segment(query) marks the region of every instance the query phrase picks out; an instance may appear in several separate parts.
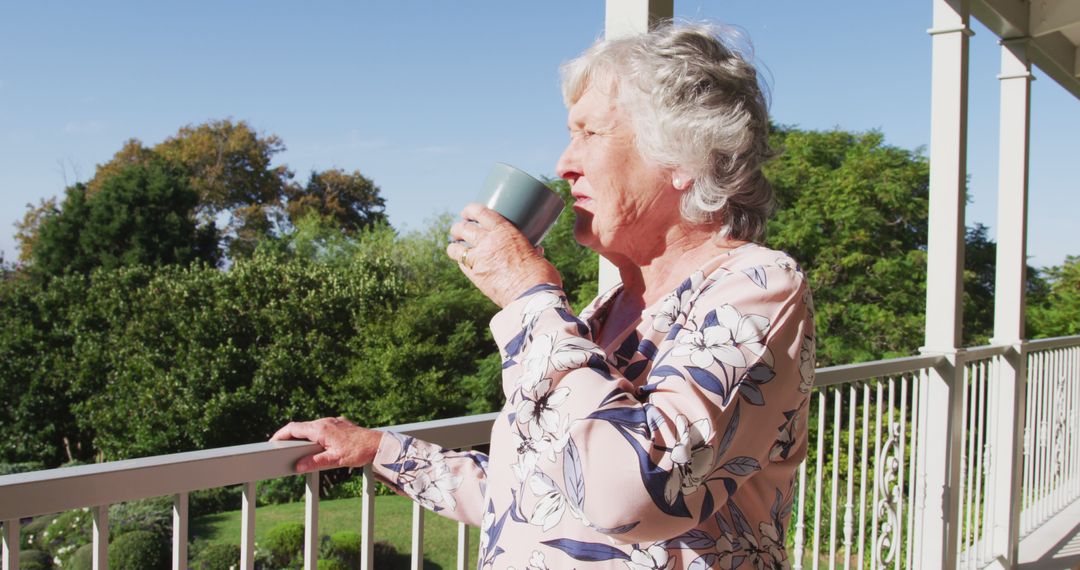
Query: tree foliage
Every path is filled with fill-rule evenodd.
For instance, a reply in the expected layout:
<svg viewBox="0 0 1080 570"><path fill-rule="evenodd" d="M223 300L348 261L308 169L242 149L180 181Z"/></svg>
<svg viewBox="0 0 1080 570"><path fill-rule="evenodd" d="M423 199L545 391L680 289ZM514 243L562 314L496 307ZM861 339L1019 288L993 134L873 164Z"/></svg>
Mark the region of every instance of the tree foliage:
<svg viewBox="0 0 1080 570"><path fill-rule="evenodd" d="M38 238L33 248L32 271L39 276L53 276L74 273L85 274L97 267L109 268L137 264L156 266L188 263L198 260L213 263L217 261L217 232L213 223L197 228L193 213L198 200L182 175L163 161L154 161L147 164L130 164L100 182L99 191L91 198L85 185L77 184L68 188L63 205L51 212L46 213L38 225Z"/></svg>
<svg viewBox="0 0 1080 570"><path fill-rule="evenodd" d="M815 300L819 365L841 364L913 354L922 343L925 323L929 161L921 154L884 144L882 135L876 132L806 131L780 126L773 131L773 142L783 153L765 168L777 194L778 210L769 224L768 245L791 253L808 273ZM992 331L996 248L984 225L978 224L966 230L963 305L963 344L970 346L987 342ZM1032 280L1037 279L1037 271L1028 270Z"/></svg>
<svg viewBox="0 0 1080 570"><path fill-rule="evenodd" d="M486 327L497 308L472 285L444 252L451 216L433 219L423 231L401 236L387 225L379 187L356 171L315 171L306 186L287 183L285 167L273 167L268 159L282 148L276 137L260 137L242 123L213 122L186 130L151 150L132 140L88 184L69 187L62 203L44 202L25 219L32 262L0 279L0 390L12 396L0 412L0 462L36 461L52 467L71 460L114 459L260 441L286 420L343 414L366 425L384 425L493 410L502 402L501 363ZM878 133L812 132L780 127L774 139L786 152L767 168L780 202L767 244L791 252L808 272L816 299L821 366L914 353L923 340L928 168L921 154L889 147ZM1080 258L1070 258L1062 267L1048 269L1046 282L1029 269L1029 316L1039 336L1078 333ZM967 344L985 342L992 322L994 244L983 226L968 229L965 280L965 328ZM573 212L567 208L543 243L545 253L560 270L568 297L578 310L596 295L598 256L573 240ZM226 212L235 219L232 262L225 270L216 266L214 226L204 215ZM558 179L548 183L570 203L569 184ZM242 155L234 162L209 160L217 153ZM237 181L246 168L264 169L249 180ZM47 279L23 279L27 272L41 272ZM280 190L288 201L273 202Z"/></svg>
<svg viewBox="0 0 1080 570"><path fill-rule="evenodd" d="M379 188L369 179L361 174L358 170L350 173L340 169L332 169L319 172L312 172L307 183L303 188L293 185L286 190L288 200L286 211L291 222L295 224L298 220L313 213L323 218L346 234L353 234L366 228L388 221L384 212L385 200L381 197Z"/></svg>
<svg viewBox="0 0 1080 570"><path fill-rule="evenodd" d="M1047 268L1042 272L1047 282L1045 296L1029 294L1028 320L1031 337L1044 338L1080 334L1080 256L1068 256L1062 265Z"/></svg>
<svg viewBox="0 0 1080 570"><path fill-rule="evenodd" d="M782 128L775 130L772 140L784 151L765 171L777 194L778 209L768 228L768 245L788 252L806 268L815 298L819 363L827 365L908 354L919 345L923 326L928 195L928 165L926 159L916 153L885 145L879 133L858 134L839 131L816 132Z"/></svg>

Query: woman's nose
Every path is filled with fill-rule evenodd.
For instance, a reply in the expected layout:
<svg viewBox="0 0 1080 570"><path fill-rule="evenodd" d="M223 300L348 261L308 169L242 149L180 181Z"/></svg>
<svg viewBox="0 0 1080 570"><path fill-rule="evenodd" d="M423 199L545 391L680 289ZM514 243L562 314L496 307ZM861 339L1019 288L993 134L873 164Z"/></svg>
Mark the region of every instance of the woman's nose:
<svg viewBox="0 0 1080 570"><path fill-rule="evenodd" d="M556 172L559 177L567 180L573 183L581 175L580 168L577 160L574 141L572 139L567 145L557 162L556 167Z"/></svg>

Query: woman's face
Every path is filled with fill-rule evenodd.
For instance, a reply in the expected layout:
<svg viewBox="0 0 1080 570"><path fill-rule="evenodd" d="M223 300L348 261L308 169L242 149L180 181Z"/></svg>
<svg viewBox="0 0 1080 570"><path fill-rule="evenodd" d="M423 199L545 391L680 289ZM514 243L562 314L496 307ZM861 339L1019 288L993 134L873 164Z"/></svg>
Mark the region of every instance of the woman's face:
<svg viewBox="0 0 1080 570"><path fill-rule="evenodd" d="M670 170L644 158L636 147L633 126L613 95L614 89L601 84L589 86L569 110L568 121L570 141L556 166L558 175L570 182L575 203L575 238L581 244L603 254L625 255L634 258L641 248L654 248L663 237L665 229L678 222L678 193L671 187Z"/></svg>

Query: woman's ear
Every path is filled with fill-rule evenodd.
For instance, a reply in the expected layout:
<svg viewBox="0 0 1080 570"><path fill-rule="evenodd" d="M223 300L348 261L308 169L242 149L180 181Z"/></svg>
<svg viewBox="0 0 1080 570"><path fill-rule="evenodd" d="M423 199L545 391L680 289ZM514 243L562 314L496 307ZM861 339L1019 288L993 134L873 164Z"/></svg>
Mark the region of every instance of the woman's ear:
<svg viewBox="0 0 1080 570"><path fill-rule="evenodd" d="M671 175L672 177L671 181L673 189L680 191L685 191L692 187L694 181L692 176L689 171L683 168L677 168L672 171Z"/></svg>

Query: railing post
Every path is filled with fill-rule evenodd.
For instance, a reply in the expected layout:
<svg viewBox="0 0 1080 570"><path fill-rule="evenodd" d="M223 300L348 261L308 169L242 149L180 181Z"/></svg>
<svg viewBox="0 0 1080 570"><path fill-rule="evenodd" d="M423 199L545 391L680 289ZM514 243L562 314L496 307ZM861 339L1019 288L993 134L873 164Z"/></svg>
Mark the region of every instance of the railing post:
<svg viewBox="0 0 1080 570"><path fill-rule="evenodd" d="M606 0L605 9L605 39L612 39L644 33L661 21L672 18L674 14L674 0ZM604 257L599 257L598 291L603 292L613 287L622 280L616 267Z"/></svg>
<svg viewBox="0 0 1080 570"><path fill-rule="evenodd" d="M1030 85L1032 78L1027 52L1028 37L1001 41L999 168L996 277L995 281L994 344L1009 344L1011 349L996 360L997 377L992 390L991 410L995 411L995 421L991 422L991 464L987 510L990 519L986 535L990 538L995 567L1012 568L1018 564L1018 556L1022 485L1024 412L1026 408L1027 378L1025 344L1026 239L1030 119Z"/></svg>
<svg viewBox="0 0 1080 570"><path fill-rule="evenodd" d="M959 533L961 529L960 513L960 458L964 395L964 350L958 349L941 353L945 358L942 363L932 368L921 378L919 390L926 398L921 402L917 420L919 434L935 434L920 438L916 452L915 519L921 523L913 531L915 560L913 568L956 568Z"/></svg>

